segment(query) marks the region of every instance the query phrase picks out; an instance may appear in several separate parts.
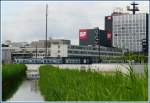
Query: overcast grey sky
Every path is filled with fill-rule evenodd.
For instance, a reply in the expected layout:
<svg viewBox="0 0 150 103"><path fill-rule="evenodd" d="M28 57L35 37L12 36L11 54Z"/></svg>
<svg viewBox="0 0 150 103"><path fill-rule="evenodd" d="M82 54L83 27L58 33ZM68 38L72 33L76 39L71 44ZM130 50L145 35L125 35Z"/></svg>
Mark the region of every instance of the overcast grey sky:
<svg viewBox="0 0 150 103"><path fill-rule="evenodd" d="M100 29L104 29L104 17L111 14L115 8L119 7L123 8L123 11L126 12L126 6L127 6L132 2L130 1L81 1L61 1L63 2L57 1L6 1L2 1L1 8L1 22L1 27L2 41L9 40L16 42L19 41L25 41L30 42L36 40L45 39L45 8L46 2L49 6L48 11L48 37L57 38L67 39L71 40L72 44L78 44L78 33L80 28L90 28L99 27ZM138 1L136 2L140 4L139 7L142 13L148 13L149 11L149 2L147 1Z"/></svg>

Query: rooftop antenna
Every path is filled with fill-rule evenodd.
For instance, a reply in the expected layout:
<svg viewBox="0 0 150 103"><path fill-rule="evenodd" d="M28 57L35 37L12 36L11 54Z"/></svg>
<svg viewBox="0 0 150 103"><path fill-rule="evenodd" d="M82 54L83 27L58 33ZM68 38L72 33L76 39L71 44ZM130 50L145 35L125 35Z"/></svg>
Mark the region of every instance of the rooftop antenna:
<svg viewBox="0 0 150 103"><path fill-rule="evenodd" d="M46 36L45 40L46 38L45 43L45 57L47 57L47 23L48 11L48 4L46 4Z"/></svg>
<svg viewBox="0 0 150 103"><path fill-rule="evenodd" d="M140 5L136 3L135 2L134 0L133 3L130 4L133 6L131 10L130 6L127 6L127 10L129 11L133 11L132 12L134 15L136 11L139 11L139 8L135 5Z"/></svg>

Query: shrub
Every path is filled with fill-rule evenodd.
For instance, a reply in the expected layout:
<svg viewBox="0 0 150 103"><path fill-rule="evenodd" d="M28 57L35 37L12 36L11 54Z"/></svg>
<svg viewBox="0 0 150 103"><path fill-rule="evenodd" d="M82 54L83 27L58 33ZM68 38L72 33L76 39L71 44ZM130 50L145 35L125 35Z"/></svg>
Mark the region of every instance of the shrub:
<svg viewBox="0 0 150 103"><path fill-rule="evenodd" d="M11 97L13 93L14 93L21 82L25 76L26 66L23 64L4 64L2 67L2 100L5 100Z"/></svg>

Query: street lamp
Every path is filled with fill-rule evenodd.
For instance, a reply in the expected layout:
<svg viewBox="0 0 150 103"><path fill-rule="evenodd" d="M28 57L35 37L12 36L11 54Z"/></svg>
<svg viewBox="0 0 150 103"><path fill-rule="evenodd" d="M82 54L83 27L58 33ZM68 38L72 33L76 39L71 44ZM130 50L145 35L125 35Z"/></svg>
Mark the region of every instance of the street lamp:
<svg viewBox="0 0 150 103"><path fill-rule="evenodd" d="M98 58L98 63L102 62L101 61L100 56L100 32L98 27L96 27L95 30L95 42L96 46L98 46L99 57Z"/></svg>

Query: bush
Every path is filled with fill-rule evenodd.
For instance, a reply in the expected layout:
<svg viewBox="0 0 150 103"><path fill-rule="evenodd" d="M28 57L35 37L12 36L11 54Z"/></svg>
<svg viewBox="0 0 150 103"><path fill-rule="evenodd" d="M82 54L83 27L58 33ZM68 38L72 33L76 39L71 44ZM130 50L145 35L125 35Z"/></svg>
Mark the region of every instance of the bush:
<svg viewBox="0 0 150 103"><path fill-rule="evenodd" d="M4 64L2 67L2 100L5 100L11 97L12 95L16 90L19 85L23 79L24 77L25 79L25 73L26 75L25 70L26 72L26 66L23 64Z"/></svg>

